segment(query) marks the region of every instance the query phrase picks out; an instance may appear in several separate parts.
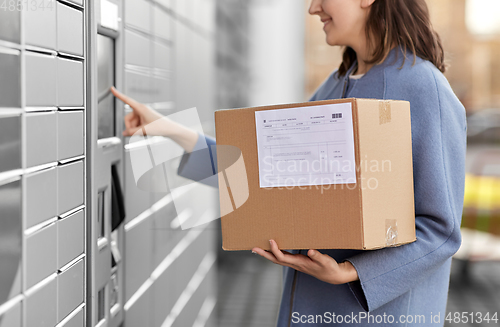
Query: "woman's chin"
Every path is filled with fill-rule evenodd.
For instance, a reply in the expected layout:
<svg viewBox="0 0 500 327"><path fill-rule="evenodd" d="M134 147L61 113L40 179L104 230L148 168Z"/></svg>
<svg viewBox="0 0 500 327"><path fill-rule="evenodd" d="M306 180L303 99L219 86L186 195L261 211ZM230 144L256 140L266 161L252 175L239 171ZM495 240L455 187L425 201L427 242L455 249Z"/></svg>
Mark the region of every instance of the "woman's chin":
<svg viewBox="0 0 500 327"><path fill-rule="evenodd" d="M347 42L341 40L337 37L333 37L335 36L331 34L326 34L326 43L330 46L346 46L346 44Z"/></svg>
<svg viewBox="0 0 500 327"><path fill-rule="evenodd" d="M329 38L327 34L326 39L326 43L331 46L335 46L339 45L337 41L332 39L333 38Z"/></svg>

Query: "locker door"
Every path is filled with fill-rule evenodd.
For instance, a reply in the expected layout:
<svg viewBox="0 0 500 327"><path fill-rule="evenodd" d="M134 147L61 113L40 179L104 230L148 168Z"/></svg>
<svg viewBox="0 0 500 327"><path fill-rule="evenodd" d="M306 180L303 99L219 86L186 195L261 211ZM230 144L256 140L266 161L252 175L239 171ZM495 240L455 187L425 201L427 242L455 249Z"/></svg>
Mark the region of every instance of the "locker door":
<svg viewBox="0 0 500 327"><path fill-rule="evenodd" d="M123 193L122 189L123 181L123 149L122 132L123 110L118 105L110 91L110 86L121 87L121 71L117 68L123 66L122 50L121 12L122 4L121 0L101 0L97 2L100 11L93 21L95 25L91 35L91 44L95 45L94 59L90 66L94 73L90 80L92 111L92 125L90 146L93 156L92 186L89 192L92 200L91 225L92 232L88 235L94 249L91 269L93 277L92 294L92 301L89 316L90 326L109 327L119 327L123 322L123 262L121 258L123 251L123 224L116 224L118 217L123 216L123 202L119 199Z"/></svg>

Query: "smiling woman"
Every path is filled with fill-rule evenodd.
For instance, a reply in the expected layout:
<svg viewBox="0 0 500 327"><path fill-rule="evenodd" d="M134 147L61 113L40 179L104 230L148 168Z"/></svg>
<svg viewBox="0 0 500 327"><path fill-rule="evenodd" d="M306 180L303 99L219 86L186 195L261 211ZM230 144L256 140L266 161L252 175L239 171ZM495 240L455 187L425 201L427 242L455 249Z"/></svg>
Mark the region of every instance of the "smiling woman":
<svg viewBox="0 0 500 327"><path fill-rule="evenodd" d="M252 251L275 263L284 266L284 283L277 326L304 326L309 324L301 319L292 319L295 312L308 316L320 316L327 312L335 312L336 316L350 317L361 312L377 316L423 315L425 319L414 322L411 326L443 326L444 320L430 318L437 316L444 317L450 272L451 256L458 250L461 240L460 227L464 191L465 149L466 132L465 111L442 73L445 69L443 51L439 37L431 25L425 0L312 0L309 14L320 16L328 45L345 47L342 64L326 80L312 97L311 101L350 97L403 100L411 102L411 115L415 217L417 241L406 245L369 251L347 250L317 250L313 249L282 251L274 240L270 240L271 252L255 247ZM184 177L195 179L206 166L216 165L216 153L212 153L214 162L201 162L199 156L187 154L216 144L215 140L163 119L156 133L173 138L187 150L178 171ZM113 93L132 107L133 111L125 118L126 128L125 134L130 135L150 122L161 117L154 110L131 99L113 89ZM359 320L358 326L370 326L374 322L370 320ZM380 326L392 324L385 321Z"/></svg>

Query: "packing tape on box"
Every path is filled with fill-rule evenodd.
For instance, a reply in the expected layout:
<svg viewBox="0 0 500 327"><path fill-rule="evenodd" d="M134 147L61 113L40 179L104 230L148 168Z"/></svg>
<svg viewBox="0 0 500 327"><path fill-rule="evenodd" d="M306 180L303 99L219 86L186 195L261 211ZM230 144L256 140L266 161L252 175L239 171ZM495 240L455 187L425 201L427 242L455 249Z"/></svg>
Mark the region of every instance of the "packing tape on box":
<svg viewBox="0 0 500 327"><path fill-rule="evenodd" d="M391 122L391 105L389 101L381 100L379 102L379 123L380 125Z"/></svg>
<svg viewBox="0 0 500 327"><path fill-rule="evenodd" d="M385 221L385 225L386 237L385 235L386 241L386 246L393 246L397 244L398 233L397 224L397 220L395 219L386 219Z"/></svg>

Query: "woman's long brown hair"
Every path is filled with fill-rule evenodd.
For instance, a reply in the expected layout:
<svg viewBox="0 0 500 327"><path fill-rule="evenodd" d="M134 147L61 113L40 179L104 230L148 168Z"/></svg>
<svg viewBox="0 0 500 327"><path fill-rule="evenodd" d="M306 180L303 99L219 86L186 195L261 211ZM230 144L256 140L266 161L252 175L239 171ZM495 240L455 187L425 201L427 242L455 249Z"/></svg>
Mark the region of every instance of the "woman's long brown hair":
<svg viewBox="0 0 500 327"><path fill-rule="evenodd" d="M373 64L382 62L387 56L394 45L398 45L402 48L406 58L407 51L411 51L414 55L431 62L442 72L445 72L446 68L444 61L444 53L440 38L431 25L429 11L425 0L375 0L371 7L366 26L366 33L367 39L371 41L369 45L372 50L372 59L366 63ZM343 54L343 60L339 68L338 74L343 77L356 59L356 53L352 48L346 47Z"/></svg>

